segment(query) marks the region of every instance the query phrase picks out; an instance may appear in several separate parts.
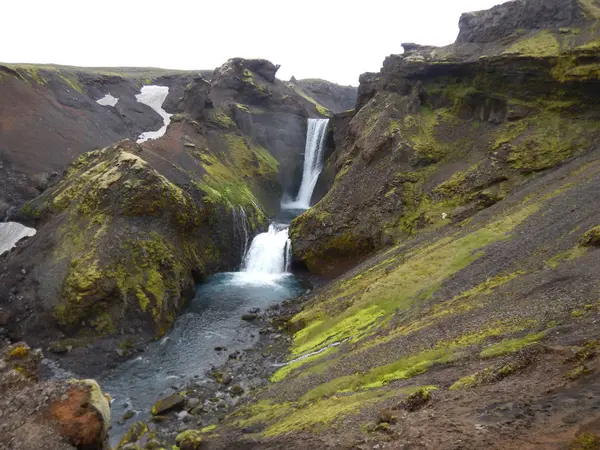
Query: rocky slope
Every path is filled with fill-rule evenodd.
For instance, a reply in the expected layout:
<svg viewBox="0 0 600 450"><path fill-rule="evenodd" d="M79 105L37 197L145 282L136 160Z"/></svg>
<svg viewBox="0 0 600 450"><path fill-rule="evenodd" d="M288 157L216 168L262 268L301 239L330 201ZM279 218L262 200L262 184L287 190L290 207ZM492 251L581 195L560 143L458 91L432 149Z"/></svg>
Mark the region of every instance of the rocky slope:
<svg viewBox="0 0 600 450"><path fill-rule="evenodd" d="M41 350L33 350L23 342L7 346L4 341L0 341L0 384L3 394L0 404L2 410L0 429L0 449L28 450L42 448L53 450L70 450L77 449L108 450L108 432L110 424L110 400L101 391L97 383L93 380L39 381L43 367L41 363L43 356Z"/></svg>
<svg viewBox="0 0 600 450"><path fill-rule="evenodd" d="M160 128L163 120L154 110L136 100L135 96L143 85L156 84L171 86L171 95L165 104L169 113L179 112L168 107L181 95L185 87L198 73L185 73L155 69L87 69L59 66L22 65L0 64L0 216L4 217L9 207L19 205L35 196L57 177L63 168L83 152L104 147L125 138L136 139L142 132ZM103 106L95 102L109 93L120 100L115 106Z"/></svg>
<svg viewBox="0 0 600 450"><path fill-rule="evenodd" d="M37 195L56 180L63 168L83 152L103 148L122 139L136 139L143 132L160 128L163 119L150 107L137 101L136 96L144 85L169 86L169 94L163 105L167 112L173 114L184 113L183 97L186 87L197 78L204 78L209 84L214 77L212 96L216 105L233 105L234 96L243 108L238 112L236 121L243 122L244 132L283 158L291 158L290 153L295 155L289 173L283 173L280 179L292 185L300 183L297 167L302 165L301 156L305 134L305 119L307 114L318 116L317 104L296 93L275 78L276 66L266 61L258 60L246 67L245 60L238 58L232 63L238 68L223 75L223 68L213 71L177 71L148 68L82 68L50 65L0 64L0 217L5 217L11 207L19 206ZM119 100L115 106L101 105L96 102L108 94ZM246 99L255 123L244 116ZM244 75L243 70L256 71L257 81ZM320 100L329 101L329 95L321 95Z"/></svg>
<svg viewBox="0 0 600 450"><path fill-rule="evenodd" d="M14 339L26 338L29 342L63 355L63 363L79 373L95 374L137 345L167 332L185 301L193 295L195 284L211 273L234 269L239 263L243 244L236 222L243 210L253 234L266 227L268 217L277 213L283 189L293 185L293 175L301 161L307 115L318 115L317 107L274 78L278 67L265 60L244 60L233 58L212 74L210 82L196 76L181 89L180 98L167 97L167 102L175 113L164 137L137 145L127 140L101 150L84 153L39 196L12 214L18 220L36 226L38 233L0 260L0 326L6 326ZM63 133L76 123L66 123L59 132ZM169 95L179 95L173 84ZM91 350L94 358L84 357Z"/></svg>
<svg viewBox="0 0 600 450"><path fill-rule="evenodd" d="M357 97L357 88L353 86L342 86L325 80L317 79L306 79L296 80L293 76L287 85L303 96L320 105L330 111L326 115L333 113L339 113L349 110L354 109Z"/></svg>
<svg viewBox="0 0 600 450"><path fill-rule="evenodd" d="M361 78L356 113L337 116L334 122L335 152L328 162L330 191L318 205L295 221L292 228L295 256L315 272L336 274L376 250L409 237L419 230L437 228L464 220L476 212L497 202L537 174L593 149L598 140L598 69L597 12L594 2L527 2L519 1L495 8L490 12L466 14L461 20L462 29L456 44L441 48L404 44L405 54L388 56L379 74L364 74Z"/></svg>
<svg viewBox="0 0 600 450"><path fill-rule="evenodd" d="M333 118L335 150L330 162L336 171L331 190L319 204L293 222L294 252L311 270L331 274L353 268L311 294L297 315L272 321L292 338L286 365L273 369L269 385L255 392L218 425L201 431L204 448L285 448L578 449L598 448L600 441L598 340L600 313L598 298L600 183L598 133L597 6L596 2L521 0L484 12L463 16L458 43L442 49L405 45L406 54L387 58L381 73L362 76L357 112Z"/></svg>

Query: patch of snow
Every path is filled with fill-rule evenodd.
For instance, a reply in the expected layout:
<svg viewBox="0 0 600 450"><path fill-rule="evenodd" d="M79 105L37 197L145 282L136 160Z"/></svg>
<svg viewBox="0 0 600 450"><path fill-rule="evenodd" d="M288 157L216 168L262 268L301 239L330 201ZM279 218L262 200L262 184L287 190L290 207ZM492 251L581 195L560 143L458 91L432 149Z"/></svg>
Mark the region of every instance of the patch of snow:
<svg viewBox="0 0 600 450"><path fill-rule="evenodd" d="M114 107L116 105L119 100L120 99L113 96L109 93L110 94L107 94L102 98L98 100L95 102L103 106L110 106Z"/></svg>
<svg viewBox="0 0 600 450"><path fill-rule="evenodd" d="M142 87L140 94L135 95L137 101L150 107L162 117L164 125L158 131L148 131L141 134L136 143L141 143L151 139L156 139L162 137L166 132L167 126L169 125L172 115L166 112L162 107L163 104L169 92L169 88L165 86L150 85Z"/></svg>
<svg viewBox="0 0 600 450"><path fill-rule="evenodd" d="M16 222L2 222L0 225L0 254L13 248L21 238L33 236L37 233L34 228L30 228Z"/></svg>

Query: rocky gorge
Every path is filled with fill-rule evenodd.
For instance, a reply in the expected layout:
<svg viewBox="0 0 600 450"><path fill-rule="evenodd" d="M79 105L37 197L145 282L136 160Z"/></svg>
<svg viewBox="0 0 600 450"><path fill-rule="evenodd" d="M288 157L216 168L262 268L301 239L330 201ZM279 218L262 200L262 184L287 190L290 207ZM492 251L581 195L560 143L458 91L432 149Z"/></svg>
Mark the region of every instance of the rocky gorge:
<svg viewBox="0 0 600 450"><path fill-rule="evenodd" d="M0 448L121 449L441 449L520 448L586 450L600 448L598 265L600 261L599 171L600 5L596 0L514 0L485 11L463 14L456 43L442 48L406 43L402 54L389 55L379 73L363 73L357 90L314 79L283 82L276 78L278 67L268 61L233 58L214 71L180 72L144 69L88 70L52 66L0 65L0 145L2 204L8 219L36 229L0 257L0 317L2 358L0 380L6 394L0 416ZM135 98L144 86L169 87L161 106L168 118ZM133 142L168 122L163 136L143 142Z"/></svg>

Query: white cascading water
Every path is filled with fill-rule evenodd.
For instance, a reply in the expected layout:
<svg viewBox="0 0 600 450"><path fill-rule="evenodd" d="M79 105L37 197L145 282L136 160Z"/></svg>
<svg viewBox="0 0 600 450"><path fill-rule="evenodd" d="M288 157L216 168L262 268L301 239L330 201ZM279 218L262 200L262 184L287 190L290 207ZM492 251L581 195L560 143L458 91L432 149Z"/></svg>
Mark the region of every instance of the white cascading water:
<svg viewBox="0 0 600 450"><path fill-rule="evenodd" d="M285 209L309 209L312 196L320 174L323 168L323 159L326 131L329 119L308 119L308 125L305 149L304 165L301 185L297 196L293 202L282 205Z"/></svg>
<svg viewBox="0 0 600 450"><path fill-rule="evenodd" d="M266 233L261 233L254 238L243 260L242 271L238 274L245 280L252 279L258 281L267 281L285 274L289 273L291 262L291 242L288 235L288 224L272 223ZM281 204L284 209L308 209L316 183L323 167L323 156L326 131L329 119L308 119L308 125L303 173L301 185L299 192L294 202ZM236 213L234 208L234 221Z"/></svg>
<svg viewBox="0 0 600 450"><path fill-rule="evenodd" d="M291 259L291 243L288 236L288 226L276 223L272 223L266 233L261 233L254 238L244 260L243 272L251 274L278 275L288 273Z"/></svg>

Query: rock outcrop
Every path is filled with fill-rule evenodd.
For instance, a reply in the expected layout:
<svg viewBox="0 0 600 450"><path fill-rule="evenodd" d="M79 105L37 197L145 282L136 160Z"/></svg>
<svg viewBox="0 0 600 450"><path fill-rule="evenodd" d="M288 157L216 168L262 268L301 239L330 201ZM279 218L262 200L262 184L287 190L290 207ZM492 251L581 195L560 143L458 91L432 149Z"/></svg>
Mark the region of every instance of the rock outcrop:
<svg viewBox="0 0 600 450"><path fill-rule="evenodd" d="M193 126L183 120L170 130L169 137L159 151L146 150L128 141L99 151L84 154L71 166L63 180L26 206L19 214L22 219L36 221L38 234L12 252L3 262L1 306L8 316L3 323L15 334L36 343L58 348L69 345L76 349L68 355L88 350L84 347L99 337L113 337L121 342L128 336L138 341L163 334L169 328L186 299L193 295L195 284L205 276L219 270L231 269L239 263L239 248L243 243L233 240L232 208L244 207L253 231L266 226L266 215L261 204L270 205L265 199L277 192L277 163L267 151L257 146L248 146L241 135L213 130L192 135ZM188 167L196 167L194 172L181 170L175 163L178 159ZM177 152L166 145L177 139ZM85 373L93 373L92 365L86 362ZM185 130L195 138L183 136Z"/></svg>
<svg viewBox="0 0 600 450"><path fill-rule="evenodd" d="M109 450L108 435L110 424L110 407L109 400L102 392L98 384L93 380L46 381L38 380L42 355L39 350L33 350L23 342L7 346L0 344L2 355L0 362L0 384L3 394L0 403L2 422L0 426L0 448L19 450L26 450L44 448L55 450L87 449L92 450Z"/></svg>
<svg viewBox="0 0 600 450"><path fill-rule="evenodd" d="M460 36L456 44L441 48L404 44L405 54L388 56L380 73L362 75L356 112L350 119L347 114L334 121L335 151L327 163L332 170L323 172L333 186L321 202L294 222L291 228L295 258L317 273L339 274L374 251L409 237L419 230L434 229L462 221L476 212L497 202L537 173L554 167L593 148L600 135L596 119L600 113L597 58L600 54L595 29L597 23L594 2L561 2L514 1L485 12L462 16Z"/></svg>
<svg viewBox="0 0 600 450"><path fill-rule="evenodd" d="M297 80L293 78L287 83L290 87L300 94L320 105L328 110L332 113L339 113L354 109L357 98L357 88L353 86L343 86L325 80L317 79L305 79Z"/></svg>

